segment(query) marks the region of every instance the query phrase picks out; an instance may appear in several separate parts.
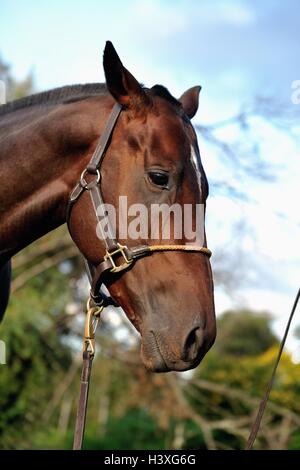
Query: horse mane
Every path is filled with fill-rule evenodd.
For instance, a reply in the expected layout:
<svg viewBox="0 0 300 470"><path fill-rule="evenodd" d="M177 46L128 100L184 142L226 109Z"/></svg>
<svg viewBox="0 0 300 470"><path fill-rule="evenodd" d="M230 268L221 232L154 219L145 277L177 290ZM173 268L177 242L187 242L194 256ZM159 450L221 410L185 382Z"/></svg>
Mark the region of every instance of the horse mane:
<svg viewBox="0 0 300 470"><path fill-rule="evenodd" d="M79 100L91 96L105 94L107 91L106 85L102 83L91 83L89 84L81 84L61 87L46 91L34 94L28 96L8 103L0 106L0 115L36 105L51 104L56 104L73 100Z"/></svg>
<svg viewBox="0 0 300 470"><path fill-rule="evenodd" d="M65 86L38 93L24 97L0 106L0 115L3 115L15 111L29 107L47 104L57 104L81 100L91 96L95 96L108 93L108 91L105 83L91 83L87 84L81 84ZM161 85L155 85L150 89L153 95L161 97L169 102L179 109L180 108L180 104L178 100L172 96L168 89Z"/></svg>

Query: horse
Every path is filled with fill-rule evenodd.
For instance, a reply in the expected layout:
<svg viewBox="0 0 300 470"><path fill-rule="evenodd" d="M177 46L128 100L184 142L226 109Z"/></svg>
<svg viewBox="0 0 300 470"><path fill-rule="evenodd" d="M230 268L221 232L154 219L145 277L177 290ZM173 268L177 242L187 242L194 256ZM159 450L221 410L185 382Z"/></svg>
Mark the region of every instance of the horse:
<svg viewBox="0 0 300 470"><path fill-rule="evenodd" d="M118 208L119 195L126 195L129 204L141 203L148 207L154 204L202 204L205 208L208 195L208 182L202 165L196 134L191 122L198 109L200 86L189 88L178 100L161 84L147 89L125 68L112 44L108 40L104 50L103 60L105 83L66 86L20 99L0 107L0 162L2 187L0 197L0 275L6 279L0 286L3 311L7 302L10 259L26 246L66 222L70 194L94 152L112 109L117 102L122 110L110 139L96 184L100 184L104 202ZM155 372L182 371L196 367L215 341L216 329L212 272L209 259L201 253L169 250L146 256L115 277L107 286L112 298L123 310L141 336L141 357L146 369ZM98 222L88 192L84 191L69 214L68 227L73 240L92 268L98 266L106 252L95 228ZM179 243L172 234L168 244ZM180 240L182 246L188 242L183 233ZM122 242L132 247L132 240L126 238Z"/></svg>

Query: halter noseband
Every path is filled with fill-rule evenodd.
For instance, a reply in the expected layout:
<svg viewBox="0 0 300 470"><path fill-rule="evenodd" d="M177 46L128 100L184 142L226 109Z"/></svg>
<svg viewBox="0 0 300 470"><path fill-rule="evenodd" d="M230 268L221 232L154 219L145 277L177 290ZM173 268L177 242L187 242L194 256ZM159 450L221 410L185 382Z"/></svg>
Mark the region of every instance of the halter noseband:
<svg viewBox="0 0 300 470"><path fill-rule="evenodd" d="M108 237L103 237L106 251L102 261L95 267L85 258L85 264L91 287L90 295L96 305L100 306L113 305L117 305L111 297L107 297L101 289L101 287L108 275L114 275L126 270L136 261L155 252L172 251L198 252L210 257L212 252L207 248L202 246L186 245L142 245L131 248L121 244L112 235ZM116 103L112 110L100 139L89 163L82 173L79 181L71 193L69 197L67 212L67 223L70 232L70 219L72 207L84 191L89 191L90 193L96 215L97 217L97 207L103 207L104 203L100 187L101 173L100 174L101 167L109 141L112 135L115 125L122 110L122 106ZM92 181L87 182L85 178L88 174L95 177ZM108 233L113 234L108 220ZM123 260L120 262L120 256Z"/></svg>

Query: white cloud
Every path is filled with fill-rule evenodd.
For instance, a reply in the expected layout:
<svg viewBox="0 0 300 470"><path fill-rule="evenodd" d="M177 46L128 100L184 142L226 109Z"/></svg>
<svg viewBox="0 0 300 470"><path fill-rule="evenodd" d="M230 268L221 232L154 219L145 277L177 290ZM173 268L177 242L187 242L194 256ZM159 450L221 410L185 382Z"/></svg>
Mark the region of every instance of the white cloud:
<svg viewBox="0 0 300 470"><path fill-rule="evenodd" d="M240 26L245 26L254 23L255 19L255 14L254 10L244 3L241 3L237 1L232 2L227 0L220 3L218 14L220 19L229 24Z"/></svg>
<svg viewBox="0 0 300 470"><path fill-rule="evenodd" d="M141 31L143 36L148 36L156 38L162 38L164 39L186 30L188 23L188 18L187 14L188 10L184 11L178 8L174 8L174 4L150 0L142 1L138 0L131 7L131 12L129 12L129 17L134 17L136 30Z"/></svg>

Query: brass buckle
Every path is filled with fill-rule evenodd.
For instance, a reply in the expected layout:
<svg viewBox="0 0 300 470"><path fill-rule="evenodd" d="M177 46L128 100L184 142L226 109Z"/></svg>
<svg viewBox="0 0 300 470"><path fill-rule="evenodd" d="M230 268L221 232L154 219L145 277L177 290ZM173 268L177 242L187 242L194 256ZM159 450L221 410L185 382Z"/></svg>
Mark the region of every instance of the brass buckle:
<svg viewBox="0 0 300 470"><path fill-rule="evenodd" d="M127 249L127 246L124 246L118 243L117 244L118 248L115 250L110 252L106 250L106 253L104 257L104 261L108 260L109 259L112 265L112 267L110 271L114 273L117 273L126 269L133 263L133 259L129 259L126 254L125 250ZM124 261L120 264L116 264L114 257L116 255L120 255L122 256Z"/></svg>

